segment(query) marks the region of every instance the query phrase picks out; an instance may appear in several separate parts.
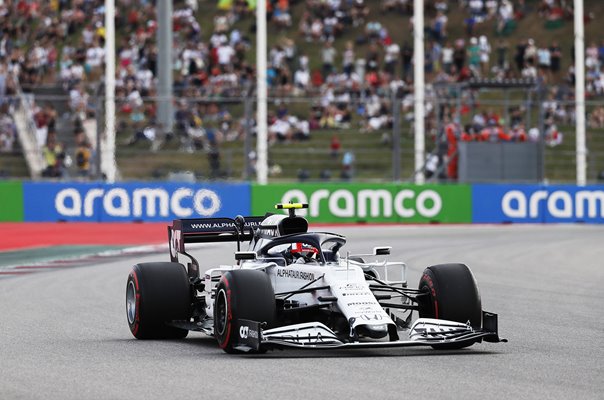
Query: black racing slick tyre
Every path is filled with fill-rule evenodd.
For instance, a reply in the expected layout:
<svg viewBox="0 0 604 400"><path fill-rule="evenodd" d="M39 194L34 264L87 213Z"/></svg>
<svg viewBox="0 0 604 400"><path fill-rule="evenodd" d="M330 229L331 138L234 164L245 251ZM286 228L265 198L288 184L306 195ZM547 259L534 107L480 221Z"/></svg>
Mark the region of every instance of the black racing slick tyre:
<svg viewBox="0 0 604 400"><path fill-rule="evenodd" d="M233 270L225 273L222 277L216 288L214 308L214 334L220 347L227 353L235 353L239 352L233 347L236 345L238 332L234 332L235 320L244 319L265 323L265 327L270 327L274 324L276 313L276 305L274 291L269 277L265 272L256 270Z"/></svg>
<svg viewBox="0 0 604 400"><path fill-rule="evenodd" d="M432 266L425 269L419 283L419 291L430 293L419 304L419 315L423 318L436 318L465 323L469 321L472 328L480 328L482 324L482 312L480 296L476 282L470 269L464 264L451 263Z"/></svg>
<svg viewBox="0 0 604 400"><path fill-rule="evenodd" d="M169 262L135 264L129 275L126 287L126 303L127 319L132 335L138 339L180 339L187 336L188 330L166 325L166 322L177 320L188 320L190 316L191 296L191 289L185 268L182 264Z"/></svg>

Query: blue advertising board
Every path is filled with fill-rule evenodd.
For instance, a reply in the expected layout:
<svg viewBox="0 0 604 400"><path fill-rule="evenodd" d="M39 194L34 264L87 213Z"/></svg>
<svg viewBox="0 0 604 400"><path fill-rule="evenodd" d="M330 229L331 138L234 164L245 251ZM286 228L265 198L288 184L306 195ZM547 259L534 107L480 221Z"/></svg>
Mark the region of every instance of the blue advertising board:
<svg viewBox="0 0 604 400"><path fill-rule="evenodd" d="M169 221L176 218L233 217L238 214L250 215L250 184L197 184L162 182L133 182L116 184L94 183L23 183L24 221L80 221L101 222L110 221L115 222L124 221Z"/></svg>
<svg viewBox="0 0 604 400"><path fill-rule="evenodd" d="M507 222L524 223L571 223L575 222L594 223L604 223L604 185L579 187L572 185L557 185L553 186L539 185L494 185L473 185L472 190L473 213L472 218L473 223L503 223Z"/></svg>

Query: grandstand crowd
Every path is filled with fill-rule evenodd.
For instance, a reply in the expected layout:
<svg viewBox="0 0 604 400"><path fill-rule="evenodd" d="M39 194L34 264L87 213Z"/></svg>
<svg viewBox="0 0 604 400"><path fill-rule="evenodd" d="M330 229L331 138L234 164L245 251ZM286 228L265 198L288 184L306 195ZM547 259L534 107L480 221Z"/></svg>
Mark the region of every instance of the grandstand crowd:
<svg viewBox="0 0 604 400"><path fill-rule="evenodd" d="M314 104L305 115L290 112L282 102L269 115L269 142L307 140L315 128L354 129L367 133L393 127L393 96L400 100L402 117L413 120L413 0L269 0L268 9L269 29L278 32L269 49L268 78L271 97L313 97ZM37 104L32 114L48 165L46 175L60 178L65 172L65 160L77 160L79 175L87 176L94 154L82 131L82 122L94 116L91 100L104 71L104 0L0 0L0 151L9 151L14 145L16 136L8 99L20 90L47 84L59 84L69 95L69 108L75 123L76 152L68 155L56 136L54 121L58 117L51 104ZM543 35L510 42L506 37L526 15L538 14L547 26L573 19L572 0L426 0L426 36L425 69L428 85L427 125L436 130L437 100L443 96L433 84L458 84L477 78L528 78L548 87L546 130L542 135L553 146L562 139L555 124L572 122L574 116L566 102L573 99L574 72L571 65L572 51ZM173 12L175 97L175 135L189 152L204 149L217 152L222 141L242 139L245 120L235 118L219 104L206 99L247 96L255 83L254 45L254 0L175 0ZM118 36L116 84L120 129L134 131L128 143L163 140L157 133L154 102L146 100L156 95L157 46L156 42L157 14L154 0L116 0ZM510 122L484 109L458 110L447 106L446 118L456 127L451 131L456 140L520 141L539 140L540 134L525 126L522 109L513 110ZM604 96L604 41L586 44L587 96ZM399 41L379 17L388 14L400 16L400 29L407 31L409 40ZM451 36L449 22L451 13L463 13L463 35ZM201 25L200 5L216 4L211 25ZM604 109L600 106L589 117L590 125L604 127ZM302 3L303 13L295 18L292 9ZM493 34L488 35L475 33L486 25ZM87 149L85 160L80 164L82 149ZM456 121L454 116L462 114L466 122Z"/></svg>

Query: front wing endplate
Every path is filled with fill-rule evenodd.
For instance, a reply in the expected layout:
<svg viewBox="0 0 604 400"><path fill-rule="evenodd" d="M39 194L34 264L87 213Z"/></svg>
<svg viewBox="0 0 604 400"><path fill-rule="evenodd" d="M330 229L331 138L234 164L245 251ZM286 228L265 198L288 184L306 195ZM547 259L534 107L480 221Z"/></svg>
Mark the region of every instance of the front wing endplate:
<svg viewBox="0 0 604 400"><path fill-rule="evenodd" d="M496 343L497 342L507 342L507 340L499 338L497 330L497 314L483 312L483 329L474 329L470 325L451 321L436 319L421 318L415 321L409 331L409 340L383 341L356 341L346 342L341 340L333 331L323 324L318 322L303 323L264 330L259 322L240 319L236 325L239 341L235 348L245 351L256 350L262 348L281 348L288 347L304 349L380 348L393 347L431 346L437 348L465 347L481 341Z"/></svg>

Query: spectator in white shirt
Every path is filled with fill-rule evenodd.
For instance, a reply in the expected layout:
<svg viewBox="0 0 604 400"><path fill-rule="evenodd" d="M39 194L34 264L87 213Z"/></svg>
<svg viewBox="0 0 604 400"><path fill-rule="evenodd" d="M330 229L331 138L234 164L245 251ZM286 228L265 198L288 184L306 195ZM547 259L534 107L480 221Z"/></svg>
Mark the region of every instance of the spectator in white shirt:
<svg viewBox="0 0 604 400"><path fill-rule="evenodd" d="M386 47L386 52L384 61L386 62L384 67L385 71L389 73L393 77L396 73L396 68L400 55L400 46L394 42Z"/></svg>
<svg viewBox="0 0 604 400"><path fill-rule="evenodd" d="M232 59L235 54L235 52L233 48L228 44L224 44L217 48L218 61L223 71L225 71L227 66L231 64L232 63Z"/></svg>

